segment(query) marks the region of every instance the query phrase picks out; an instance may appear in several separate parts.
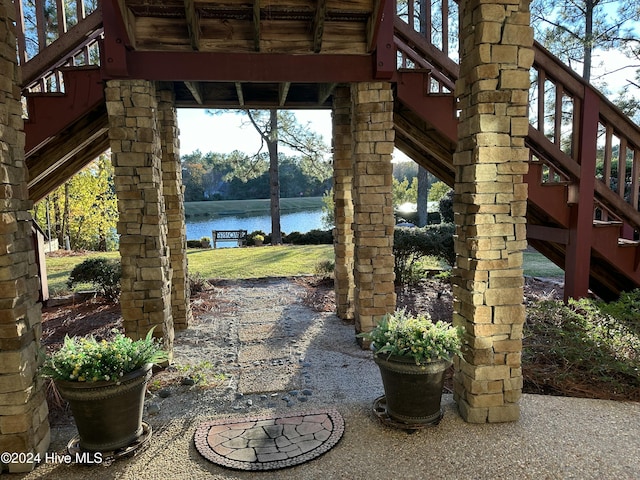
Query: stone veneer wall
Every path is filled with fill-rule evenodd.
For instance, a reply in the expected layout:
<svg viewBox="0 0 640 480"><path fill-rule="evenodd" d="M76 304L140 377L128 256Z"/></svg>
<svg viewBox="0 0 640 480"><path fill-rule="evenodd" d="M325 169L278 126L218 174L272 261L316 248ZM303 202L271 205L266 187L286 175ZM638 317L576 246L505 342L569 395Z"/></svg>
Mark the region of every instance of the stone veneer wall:
<svg viewBox="0 0 640 480"><path fill-rule="evenodd" d="M160 87L157 92L162 154L162 179L167 221L167 241L170 252L170 263L173 274L172 279L171 299L173 322L175 328L179 330L187 329L192 319L192 314L189 301L190 291L188 276L186 246L186 231L184 201L184 192L182 180L182 171L179 150L179 133L175 103L175 96L171 87Z"/></svg>
<svg viewBox="0 0 640 480"><path fill-rule="evenodd" d="M393 248L394 218L392 199L392 167L391 160L394 147L393 96L390 84L385 82L365 82L351 84L353 153L353 187L354 221L353 227L355 246L354 256L355 316L356 332L370 331L385 314L395 310L396 302Z"/></svg>
<svg viewBox="0 0 640 480"><path fill-rule="evenodd" d="M25 139L23 126L19 71L16 56L16 40L14 31L15 11L13 3L8 0L0 0L0 266L0 452L44 454L49 447L50 433L47 408L42 379L37 375L38 361L37 357L42 329L41 320L41 306L38 302L39 285L31 217L28 211L33 207L28 195L27 181L28 177L24 156ZM24 463L0 464L0 471L20 472L31 470L35 463Z"/></svg>
<svg viewBox="0 0 640 480"><path fill-rule="evenodd" d="M475 423L513 421L519 418L519 401L523 384L521 366L522 332L525 315L523 300L523 251L526 247L526 217L527 187L522 178L527 171L529 154L524 142L528 129L528 108L529 70L533 61L533 38L527 1L507 0L497 3L492 0L470 0L461 4L461 70L456 89L461 111L458 132L458 148L454 158L456 177L454 202L457 230L455 245L457 258L454 273L454 323L464 327L468 344L462 359L455 362L454 395L463 419Z"/></svg>
<svg viewBox="0 0 640 480"><path fill-rule="evenodd" d="M334 221L335 283L334 287L336 299L336 315L343 320L354 320L354 280L353 273L354 249L352 224L354 219L352 194L353 180L351 117L351 94L349 85L341 85L334 88L332 116L334 184Z"/></svg>
<svg viewBox="0 0 640 480"><path fill-rule="evenodd" d="M144 337L152 326L157 326L154 335L163 336L166 348L171 352L174 334L171 306L171 273L167 235L167 219L165 211L161 165L162 157L155 83L142 80L112 80L107 82L105 94L109 119L109 135L115 174L114 179L118 202L119 218L117 230L120 235L120 250L122 266L121 291L120 299L125 333L133 339Z"/></svg>

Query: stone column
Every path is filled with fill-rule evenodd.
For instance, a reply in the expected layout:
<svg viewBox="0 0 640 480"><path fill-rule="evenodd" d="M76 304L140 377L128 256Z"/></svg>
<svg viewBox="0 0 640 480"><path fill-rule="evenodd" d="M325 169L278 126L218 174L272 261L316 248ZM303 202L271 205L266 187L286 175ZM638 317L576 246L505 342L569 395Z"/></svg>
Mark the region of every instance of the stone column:
<svg viewBox="0 0 640 480"><path fill-rule="evenodd" d="M16 42L13 23L16 19L14 5L10 0L0 0L0 266L0 451L43 455L49 447L50 437L47 407L42 380L37 374L41 329L41 306L38 302L39 285L31 217L28 211L33 206L28 197L27 181L28 177L24 154L25 138L23 128L20 80L16 54ZM32 470L34 461L27 463L0 463L0 471L21 472Z"/></svg>
<svg viewBox="0 0 640 480"><path fill-rule="evenodd" d="M176 109L174 105L175 96L172 87L158 89L158 108L162 154L162 171L163 189L167 221L167 241L170 253L170 265L173 273L172 280L171 299L173 322L176 329L182 330L188 327L192 318L192 314L189 301L190 291L188 276L186 246L186 233L184 199L181 164L179 150L179 134Z"/></svg>
<svg viewBox="0 0 640 480"><path fill-rule="evenodd" d="M392 198L392 170L391 157L394 147L393 110L393 98L390 84L385 82L369 82L351 84L353 152L353 187L354 221L353 227L355 244L354 263L355 303L355 317L356 333L370 331L384 315L393 311L396 305L393 247L394 221Z"/></svg>
<svg viewBox="0 0 640 480"><path fill-rule="evenodd" d="M165 347L171 350L174 334L171 306L171 275L167 234L167 218L165 214L161 166L161 156L156 89L152 82L141 80L113 80L107 82L105 94L109 119L109 133L119 214L118 231L120 238L120 252L122 265L121 294L120 300L125 331L133 340L144 337L152 326L156 326L155 335L164 337Z"/></svg>
<svg viewBox="0 0 640 480"><path fill-rule="evenodd" d="M454 322L466 330L466 345L462 359L456 361L454 395L463 419L472 423L515 421L519 418L519 402L522 386L521 354L523 325L525 318L523 299L523 251L526 247L526 216L527 187L522 178L527 171L529 154L524 142L528 129L528 104L529 72L533 59L533 38L527 1L509 0L498 4L491 0L470 0L461 3L461 71L456 91L461 109L457 151L454 157L456 176L454 207L457 228L456 249L456 266L454 270Z"/></svg>
<svg viewBox="0 0 640 480"><path fill-rule="evenodd" d="M352 192L353 174L352 151L351 116L351 94L349 85L344 85L334 88L332 114L334 185L334 218L335 224L334 235L335 268L334 273L335 281L336 313L338 317L344 320L354 320L354 282L353 273L354 249L352 225L353 221L353 207Z"/></svg>

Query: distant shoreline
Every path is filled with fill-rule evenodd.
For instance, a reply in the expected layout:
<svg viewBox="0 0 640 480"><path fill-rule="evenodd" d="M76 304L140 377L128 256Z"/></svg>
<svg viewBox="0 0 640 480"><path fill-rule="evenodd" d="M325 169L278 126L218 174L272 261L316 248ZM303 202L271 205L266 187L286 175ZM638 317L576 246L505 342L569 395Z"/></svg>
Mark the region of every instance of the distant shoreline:
<svg viewBox="0 0 640 480"><path fill-rule="evenodd" d="M248 199L246 200L220 200L189 202L185 202L185 216L187 219L197 217L208 217L218 215L238 215L255 214L257 215L270 213L270 199ZM293 198L280 198L280 208L281 212L290 212L294 211L318 209L323 206L322 197L297 197Z"/></svg>

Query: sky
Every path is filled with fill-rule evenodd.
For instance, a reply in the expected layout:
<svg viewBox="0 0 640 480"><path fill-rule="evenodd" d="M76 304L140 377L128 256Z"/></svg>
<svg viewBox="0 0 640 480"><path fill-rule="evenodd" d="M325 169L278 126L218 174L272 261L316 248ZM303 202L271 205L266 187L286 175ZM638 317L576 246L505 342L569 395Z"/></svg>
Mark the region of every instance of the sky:
<svg viewBox="0 0 640 480"><path fill-rule="evenodd" d="M251 154L257 152L260 146L260 138L251 125L242 127L243 116L233 111L216 116L208 115L204 109L178 109L178 123L180 131L180 151L181 155L189 154L198 149L203 153L213 152L222 153L229 153L236 150ZM309 122L309 126L318 133L322 135L326 144L331 145L331 110L302 110L295 112L299 122L304 125Z"/></svg>

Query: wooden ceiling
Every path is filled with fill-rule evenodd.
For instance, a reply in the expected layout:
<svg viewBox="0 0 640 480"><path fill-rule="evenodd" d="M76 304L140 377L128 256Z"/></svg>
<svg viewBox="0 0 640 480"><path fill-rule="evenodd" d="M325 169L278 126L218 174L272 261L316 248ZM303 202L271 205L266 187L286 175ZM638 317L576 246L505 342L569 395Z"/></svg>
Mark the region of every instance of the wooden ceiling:
<svg viewBox="0 0 640 480"><path fill-rule="evenodd" d="M112 78L138 78L174 82L179 107L236 108L326 108L330 106L331 91L337 83L389 77L394 62L389 53L393 44L393 1L385 0L105 0L103 7L105 34L105 76ZM380 30L386 14L386 25Z"/></svg>

